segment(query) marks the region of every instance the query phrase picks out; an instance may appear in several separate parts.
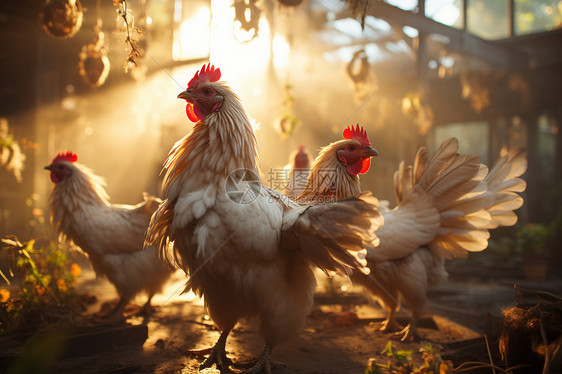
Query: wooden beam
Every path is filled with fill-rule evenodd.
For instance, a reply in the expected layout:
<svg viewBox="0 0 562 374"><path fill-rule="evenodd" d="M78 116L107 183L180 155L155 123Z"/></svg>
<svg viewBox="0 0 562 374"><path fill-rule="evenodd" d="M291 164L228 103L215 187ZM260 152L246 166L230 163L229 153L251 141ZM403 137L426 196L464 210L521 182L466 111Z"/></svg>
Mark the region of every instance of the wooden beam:
<svg viewBox="0 0 562 374"><path fill-rule="evenodd" d="M498 66L519 69L528 69L532 67L532 57L528 54L522 51L500 44L482 39L467 32L440 23L428 18L421 14L403 10L380 0L373 0L367 11L367 15L386 20L390 23L413 27L427 34L437 34L445 36L448 40L448 43L444 44L445 47L456 52L471 56ZM349 9L339 13L336 18L340 19L353 17Z"/></svg>

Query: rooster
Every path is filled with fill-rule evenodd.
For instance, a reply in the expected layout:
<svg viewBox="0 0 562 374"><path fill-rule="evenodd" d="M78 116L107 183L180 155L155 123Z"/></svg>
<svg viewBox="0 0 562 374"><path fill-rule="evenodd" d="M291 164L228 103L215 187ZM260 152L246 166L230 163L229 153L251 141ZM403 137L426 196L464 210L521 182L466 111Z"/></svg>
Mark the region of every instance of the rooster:
<svg viewBox="0 0 562 374"><path fill-rule="evenodd" d="M282 194L264 185L259 176L256 138L252 122L238 97L221 79L221 71L209 64L203 66L189 82L187 90L179 94L178 98L185 99L187 116L195 124L191 132L175 144L164 165L163 202L152 218L147 235L147 244L157 244L163 256L183 269L189 277L187 288L204 297L206 308L222 334L200 367L205 368L214 365L221 370L228 370L231 363L226 354L226 339L240 318L259 317L260 332L266 342L264 351L248 373L270 372L274 362L271 357L273 347L295 335L302 328L313 303L313 293L316 283L311 267L344 273L349 269L360 272L365 270L364 263L358 256L364 245L376 241L372 230L381 224L380 216L370 214L376 207L377 202L369 193L334 204L299 206Z"/></svg>
<svg viewBox="0 0 562 374"><path fill-rule="evenodd" d="M174 270L158 258L156 247L143 250L144 237L151 216L158 206L159 198L146 196L144 201L134 206L112 204L108 202L109 198L104 188L105 181L85 166L77 162L78 158L76 154L69 152L60 152L45 169L50 170L50 177L54 185L50 198L50 219L56 230L63 239L76 245L87 254L97 276L106 277L115 287L120 297L118 304L109 316L121 318L125 307L131 299L142 292L148 294L148 300L140 312L151 313L151 300L154 294L159 292Z"/></svg>
<svg viewBox="0 0 562 374"><path fill-rule="evenodd" d="M309 175L311 162L309 153L304 145L299 145L298 149L290 155L290 162L286 169L288 169L287 180L287 185L285 191L285 193L289 198L294 199L298 197L302 192L307 183L308 175Z"/></svg>
<svg viewBox="0 0 562 374"><path fill-rule="evenodd" d="M388 309L388 316L380 330L395 331L403 328L396 322L395 313L400 307L400 298L404 298L412 309L410 324L400 331L403 340L417 338L416 322L426 302L427 287L446 281L447 275L443 261L452 257L466 257L467 253L481 251L486 248L490 230L499 226L510 226L516 223L517 217L513 211L522 206L523 200L517 193L524 192L526 185L520 177L527 168L526 152L519 146L498 160L490 171L476 155L458 154L458 142L454 137L444 141L430 161L424 146L417 152L413 169L402 162L394 176L394 183L397 205L394 209L385 211L379 209L384 219L384 225L375 232L381 243L377 248L368 248L367 261L371 271L369 275L353 273L352 281L367 288ZM361 189L358 175L367 171L372 147L365 130L358 126L345 129L344 134L345 139L324 147L313 163L308 183L298 200L311 201L333 197L339 200L357 195ZM322 170L335 170L339 178L334 189L317 188Z"/></svg>

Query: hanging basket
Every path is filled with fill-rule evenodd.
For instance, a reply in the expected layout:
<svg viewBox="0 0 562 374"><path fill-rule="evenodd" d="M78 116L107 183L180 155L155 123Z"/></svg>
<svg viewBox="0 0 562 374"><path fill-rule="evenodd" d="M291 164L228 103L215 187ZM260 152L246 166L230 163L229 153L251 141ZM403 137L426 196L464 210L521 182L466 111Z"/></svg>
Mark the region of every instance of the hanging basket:
<svg viewBox="0 0 562 374"><path fill-rule="evenodd" d="M59 38L67 38L73 36L81 27L83 19L83 11L82 6L79 0L46 0L46 1L40 14L40 22L43 29L48 35Z"/></svg>

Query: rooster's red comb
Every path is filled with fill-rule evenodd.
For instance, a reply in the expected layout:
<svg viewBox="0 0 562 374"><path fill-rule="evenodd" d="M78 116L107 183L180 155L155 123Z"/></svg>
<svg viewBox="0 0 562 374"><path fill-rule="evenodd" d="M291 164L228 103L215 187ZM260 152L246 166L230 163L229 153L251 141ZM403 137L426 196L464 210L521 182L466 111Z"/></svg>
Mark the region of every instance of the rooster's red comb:
<svg viewBox="0 0 562 374"><path fill-rule="evenodd" d="M77 161L78 159L77 155L70 151L63 151L58 153L56 157L53 159L52 163L60 162L61 161L65 161L73 163Z"/></svg>
<svg viewBox="0 0 562 374"><path fill-rule="evenodd" d="M188 84L188 88L196 88L200 83L209 82L217 82L221 77L220 68L215 69L215 67L209 63L207 65L203 65L203 67L198 71L195 74Z"/></svg>
<svg viewBox="0 0 562 374"><path fill-rule="evenodd" d="M353 139L359 141L362 145L367 146L371 146L371 144L366 132L361 125L361 127L360 127L358 123L354 129L353 126L349 126L343 131L343 135L345 139Z"/></svg>

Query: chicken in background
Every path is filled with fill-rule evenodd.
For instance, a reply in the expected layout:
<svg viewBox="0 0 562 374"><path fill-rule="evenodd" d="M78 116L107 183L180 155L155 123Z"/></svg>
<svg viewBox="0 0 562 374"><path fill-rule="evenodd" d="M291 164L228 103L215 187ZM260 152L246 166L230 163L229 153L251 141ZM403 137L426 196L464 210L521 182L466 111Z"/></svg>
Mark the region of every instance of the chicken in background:
<svg viewBox="0 0 562 374"><path fill-rule="evenodd" d="M365 131L357 126L357 129L349 128L345 129L343 133L344 139L322 148L313 163L307 183L304 190L298 198L300 202L315 203L336 200L340 200L355 196L361 193L361 189L358 174L364 174L370 169L371 157L379 155L378 151L372 146L368 139Z"/></svg>
<svg viewBox="0 0 562 374"><path fill-rule="evenodd" d="M483 251L488 246L489 229L513 225L518 221L514 211L523 205L523 200L518 194L525 190L526 184L520 177L527 169L526 152L520 147L514 149L496 161L494 167L489 171L476 155L458 153L458 141L452 137L443 143L430 160L424 146L419 149L413 167L405 167L402 161L394 177L394 184L397 206L390 210L378 209L384 218L384 225L375 232L381 243L375 248L368 248L367 262L371 272L367 275L355 272L352 276L352 281L365 287L377 298L388 311L388 316L380 330L387 331L400 331L403 340L418 337L416 323L426 302L427 287L444 282L448 277L443 260L455 257L466 257L468 252ZM372 155L371 144L365 131L357 125L344 130L345 139L324 147L314 162L307 186L299 199L311 201L331 195L338 200L357 195L361 189L358 174L368 171L368 156ZM332 188L318 188L316 181L323 169L336 169L337 180ZM402 329L396 320L395 313L400 309L402 296L412 311L409 325Z"/></svg>
<svg viewBox="0 0 562 374"><path fill-rule="evenodd" d="M161 261L155 247L143 249L145 234L152 214L158 207L160 200L145 194L144 201L134 206L109 203L109 198L105 190L105 181L85 166L77 162L77 155L70 152L60 152L45 169L50 170L50 178L54 184L50 197L50 214L51 222L62 239L73 243L87 254L97 277L106 277L115 287L120 297L118 304L107 317L122 318L125 306L137 295L143 292L147 294L148 299L141 311L146 314L152 313L151 300L153 295L161 291L164 285L173 273L173 268Z"/></svg>
<svg viewBox="0 0 562 374"><path fill-rule="evenodd" d="M375 241L374 231L381 223L380 217L371 214L376 211L377 202L369 193L334 204L300 207L282 194L264 185L260 179L256 139L253 125L239 98L221 79L221 71L208 64L195 74L184 91L178 97L187 101L186 111L189 119L196 122L191 132L176 143L164 165L166 172L163 184L164 201L153 216L147 234L147 244L156 244L164 255L185 271L189 278L186 290L191 289L203 298L209 314L222 333L200 368L215 366L220 370L228 370L231 363L226 354L227 336L241 318L259 317L261 335L266 340L265 349L248 373L269 372L275 364L271 357L272 348L294 336L302 328L313 303L313 294L316 284L312 266L341 273L351 270L359 272L364 271L364 263L356 254Z"/></svg>
<svg viewBox="0 0 562 374"><path fill-rule="evenodd" d="M301 144L296 151L293 152L290 157L290 162L285 169L288 169L285 195L294 200L302 193L306 185L311 165L311 158L305 146Z"/></svg>

